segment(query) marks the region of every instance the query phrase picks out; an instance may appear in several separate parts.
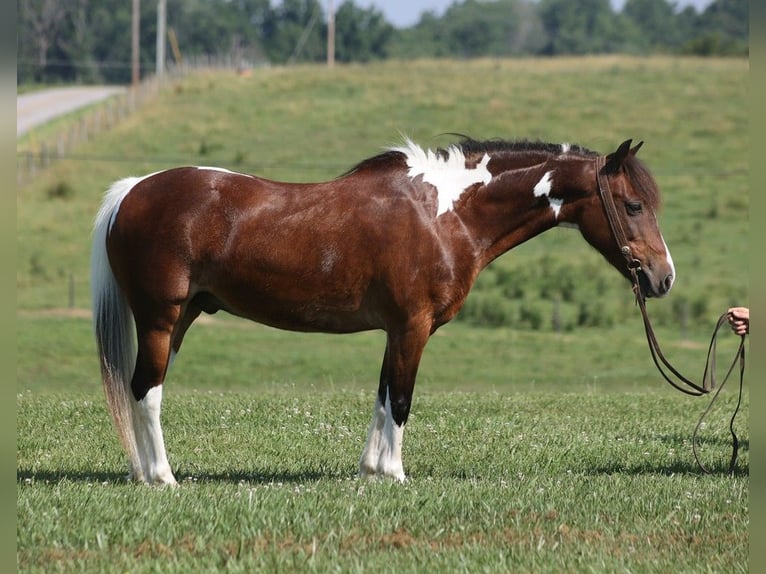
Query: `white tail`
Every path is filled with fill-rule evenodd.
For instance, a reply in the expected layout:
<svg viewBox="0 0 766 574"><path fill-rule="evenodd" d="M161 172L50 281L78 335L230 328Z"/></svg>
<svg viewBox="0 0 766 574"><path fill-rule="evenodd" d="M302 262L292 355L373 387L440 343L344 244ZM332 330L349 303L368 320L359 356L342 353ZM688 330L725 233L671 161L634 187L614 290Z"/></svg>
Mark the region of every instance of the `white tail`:
<svg viewBox="0 0 766 574"><path fill-rule="evenodd" d="M136 359L136 341L133 315L111 269L106 248L106 239L115 215L124 197L143 178L126 178L114 183L107 192L94 223L93 240L91 259L91 288L94 331L100 360L102 378L108 408L122 444L129 457L133 477L141 479L142 467L140 462L133 423L133 398L130 386Z"/></svg>

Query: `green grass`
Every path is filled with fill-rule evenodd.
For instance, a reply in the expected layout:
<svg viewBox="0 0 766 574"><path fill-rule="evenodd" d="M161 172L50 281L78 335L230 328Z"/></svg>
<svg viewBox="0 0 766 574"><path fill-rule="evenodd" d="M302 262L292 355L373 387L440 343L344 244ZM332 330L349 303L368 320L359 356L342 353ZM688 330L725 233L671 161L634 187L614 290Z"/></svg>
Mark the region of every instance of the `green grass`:
<svg viewBox="0 0 766 574"><path fill-rule="evenodd" d="M628 337L588 330L574 336L448 325L433 338L424 357L403 453L409 483L359 481L355 475L370 416L383 343L380 333L332 336L285 333L226 317L194 326L167 382L163 419L168 452L181 488L166 490L125 483L126 463L109 421L100 387L88 319L25 313L18 326L17 441L17 562L21 572L382 571L527 571L746 572L748 555L749 391L735 426L742 446L735 477L725 475L730 446L727 426L736 398L734 384L726 389L701 434L701 457L714 474L706 477L695 465L690 443L692 431L708 400L688 398L666 387L654 370L639 331ZM683 371L702 367L703 343L688 342L665 349ZM730 357L736 337L722 337L720 357Z"/></svg>
<svg viewBox="0 0 766 574"><path fill-rule="evenodd" d="M702 475L694 466L688 439L694 420L683 397L663 393L593 394L565 393L421 393L408 428L404 454L409 483L359 481L355 476L371 405L370 393L341 390L316 393L172 392L166 400L165 427L169 453L181 485L179 489L154 489L123 482L124 463L98 393L50 394L21 393L18 398L18 564L21 571L160 571L164 572L265 571L524 571L746 572L748 549L747 430L743 429L739 471L733 479L724 474L728 447L723 418L711 421L701 445L704 459L716 470L712 476Z"/></svg>
<svg viewBox="0 0 766 574"><path fill-rule="evenodd" d="M285 333L221 315L193 326L167 382L163 420L170 459L182 487L158 490L124 482L125 462L106 412L87 311L90 226L103 191L112 180L181 164L216 165L294 181L329 179L407 134L428 147L450 142L440 132L462 132L478 137L526 137L575 142L606 152L630 136L647 141L641 152L663 189L666 203L660 221L680 274L670 298L648 303L665 353L683 373L699 378L713 321L732 303L747 304L748 134L747 61L610 57L573 59L391 62L363 66L273 68L243 78L220 72L198 73L177 82L116 128L87 143L17 192L17 566L24 572L482 571L491 572L746 572L748 567L749 390L736 426L742 447L735 477L725 475L730 448L727 424L737 395L732 384L702 431L701 453L714 475L703 475L695 466L689 441L708 399L693 399L669 390L653 368L628 285L570 230L544 234L495 262L480 278L465 310L501 308L503 327L487 330L459 320L438 331L425 350L404 445L405 485L357 480L355 474L370 417L384 345L382 333L337 336ZM590 300L588 312L605 319L599 328L573 328L578 302L560 301L564 332L552 332L553 301L565 282ZM720 347L721 366L733 354L737 337L723 336ZM543 319L536 331L522 319L532 311ZM685 306L690 320L678 320Z"/></svg>

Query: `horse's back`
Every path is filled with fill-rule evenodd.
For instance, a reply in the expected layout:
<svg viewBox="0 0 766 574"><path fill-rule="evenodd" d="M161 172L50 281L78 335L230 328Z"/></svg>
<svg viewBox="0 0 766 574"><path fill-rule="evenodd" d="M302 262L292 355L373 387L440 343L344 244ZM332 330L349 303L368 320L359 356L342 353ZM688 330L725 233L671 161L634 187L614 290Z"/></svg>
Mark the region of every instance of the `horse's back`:
<svg viewBox="0 0 766 574"><path fill-rule="evenodd" d="M269 324L290 329L344 331L381 327L380 314L369 310L386 294L387 272L403 264L401 252L415 252L400 243L406 239L423 248L423 238L430 234L402 190L393 189L387 182L364 177L316 184L286 184L218 169L185 167L157 173L138 182L120 204L108 244L115 272L133 289L158 299L184 301L198 293L212 294L223 309Z"/></svg>

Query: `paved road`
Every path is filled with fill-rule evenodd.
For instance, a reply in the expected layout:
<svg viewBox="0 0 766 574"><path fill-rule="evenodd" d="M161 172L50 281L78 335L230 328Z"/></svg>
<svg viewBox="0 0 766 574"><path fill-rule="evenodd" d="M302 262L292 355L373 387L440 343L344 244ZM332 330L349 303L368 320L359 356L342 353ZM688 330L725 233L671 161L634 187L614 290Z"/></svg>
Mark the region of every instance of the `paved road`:
<svg viewBox="0 0 766 574"><path fill-rule="evenodd" d="M31 129L47 122L59 116L123 92L127 89L121 86L75 86L71 87L55 88L30 93L17 96L17 138Z"/></svg>

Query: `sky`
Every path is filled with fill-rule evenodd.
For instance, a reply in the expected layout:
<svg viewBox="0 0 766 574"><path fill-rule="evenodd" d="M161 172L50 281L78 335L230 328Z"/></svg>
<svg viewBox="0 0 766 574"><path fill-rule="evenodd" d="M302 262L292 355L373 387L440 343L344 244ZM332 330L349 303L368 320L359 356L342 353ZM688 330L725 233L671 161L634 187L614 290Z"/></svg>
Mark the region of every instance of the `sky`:
<svg viewBox="0 0 766 574"><path fill-rule="evenodd" d="M432 11L438 16L442 15L447 8L457 0L353 0L354 4L365 9L373 6L385 15L387 21L399 28L410 27L418 22L422 13L426 11ZM689 5L693 6L699 11L703 10L713 0L675 0L677 7L683 8ZM610 0L615 9L620 10L624 4L626 0ZM332 0L335 8L341 4L343 0ZM322 0L325 4L326 10L328 0Z"/></svg>

